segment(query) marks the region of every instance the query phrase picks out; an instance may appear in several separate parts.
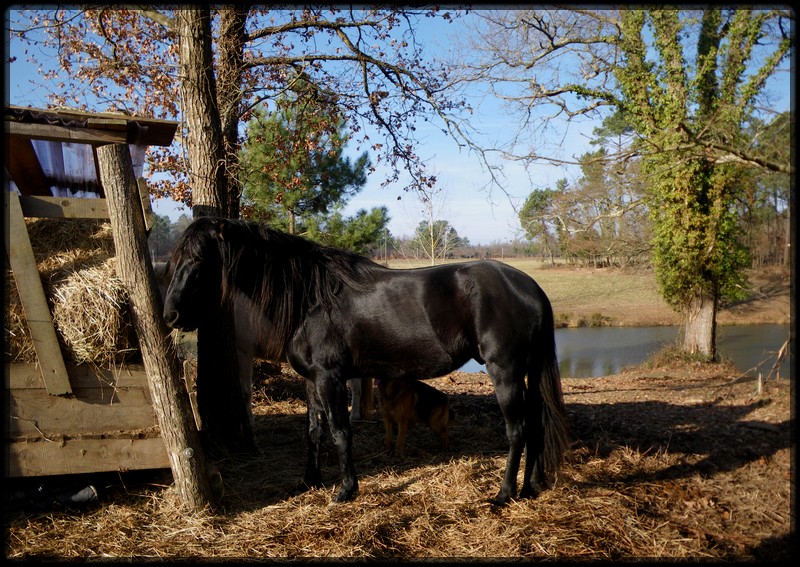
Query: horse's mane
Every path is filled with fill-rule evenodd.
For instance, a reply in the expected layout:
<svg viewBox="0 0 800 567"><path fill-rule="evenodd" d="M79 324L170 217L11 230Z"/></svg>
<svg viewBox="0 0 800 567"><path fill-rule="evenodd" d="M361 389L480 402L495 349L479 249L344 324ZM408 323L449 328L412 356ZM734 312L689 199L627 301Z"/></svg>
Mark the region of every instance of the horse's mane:
<svg viewBox="0 0 800 567"><path fill-rule="evenodd" d="M303 313L314 306L329 307L343 288L362 289L370 283L375 272L384 268L365 257L346 250L323 246L302 237L271 229L266 224L247 221L202 217L187 228L176 248L196 257L208 257L204 254L215 240L223 275L221 291L223 300L232 300L237 289L252 299L268 322L268 327L258 330L271 355L278 356L295 330Z"/></svg>

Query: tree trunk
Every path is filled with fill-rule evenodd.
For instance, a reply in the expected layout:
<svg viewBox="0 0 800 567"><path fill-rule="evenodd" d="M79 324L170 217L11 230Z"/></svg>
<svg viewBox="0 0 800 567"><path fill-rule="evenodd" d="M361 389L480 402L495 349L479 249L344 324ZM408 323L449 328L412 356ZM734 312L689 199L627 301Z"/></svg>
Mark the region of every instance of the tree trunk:
<svg viewBox="0 0 800 567"><path fill-rule="evenodd" d="M698 293L689 303L684 313L684 333L683 350L688 353L694 355L698 354L710 360L716 360L716 331L717 297L710 294Z"/></svg>
<svg viewBox="0 0 800 567"><path fill-rule="evenodd" d="M219 111L217 106L216 87L211 41L210 14L208 9L200 9L187 6L176 11L176 27L179 40L179 64L182 111L187 130L186 146L190 165L189 172L192 189L193 217L218 216L227 217L227 205L228 201L226 175L224 164L224 148Z"/></svg>
<svg viewBox="0 0 800 567"><path fill-rule="evenodd" d="M210 10L187 7L176 11L180 53L181 91L183 114L188 128L186 148L189 153L193 208L193 217L214 216L238 218L238 195L231 199L229 177L233 176L226 166L226 152L211 45ZM249 451L255 447L246 404L251 402L242 398L235 340L235 326L231 312L218 305L219 309L198 328L197 403L203 422L203 442L207 452L216 453L220 450ZM231 58L235 60L241 47L244 22L240 12L227 12L222 23L232 39L221 42L228 48L221 64L224 70L222 84L226 94L224 111L228 127L239 122L231 116L238 110L238 98L229 93L239 88L241 76Z"/></svg>
<svg viewBox="0 0 800 567"><path fill-rule="evenodd" d="M128 147L120 143L98 147L97 153L101 183L105 190L113 231L118 273L129 295L133 317L155 411L170 460L176 488L182 503L194 512L215 504L214 495L205 457L196 428L188 393L182 380L176 352L161 314L162 308L154 272L148 250L141 202Z"/></svg>
<svg viewBox="0 0 800 567"><path fill-rule="evenodd" d="M244 46L246 40L245 29L249 9L226 8L219 8L220 22L217 49L218 57L217 70L217 97L220 116L227 183L227 216L238 219L242 189L239 180L239 172L238 153L240 149L239 134L239 125L241 113L242 86L244 62L243 58Z"/></svg>

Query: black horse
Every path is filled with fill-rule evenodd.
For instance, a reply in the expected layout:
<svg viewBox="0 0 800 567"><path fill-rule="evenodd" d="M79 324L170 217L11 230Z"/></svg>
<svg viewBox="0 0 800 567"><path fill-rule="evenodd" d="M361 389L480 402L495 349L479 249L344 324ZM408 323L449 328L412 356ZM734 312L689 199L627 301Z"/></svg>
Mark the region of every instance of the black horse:
<svg viewBox="0 0 800 567"><path fill-rule="evenodd" d="M235 307L236 333L250 332L250 337L237 337L237 343L250 341L257 356L275 361L287 361L306 380L308 460L303 481L307 487L321 486L320 442L326 420L338 453L342 483L333 501L340 502L354 498L359 488L352 457L345 380L362 377L426 379L445 375L472 359L486 364L505 422L510 445L503 483L493 502L501 505L517 495L517 476L523 449L526 455L521 497L535 497L551 483L568 443L568 427L556 355L552 306L535 280L513 267L489 260L401 270L386 268L352 252L327 247L250 222L203 217L194 221L180 238L171 260L174 273L165 298L164 317L171 328L195 330L212 302L231 301Z"/></svg>

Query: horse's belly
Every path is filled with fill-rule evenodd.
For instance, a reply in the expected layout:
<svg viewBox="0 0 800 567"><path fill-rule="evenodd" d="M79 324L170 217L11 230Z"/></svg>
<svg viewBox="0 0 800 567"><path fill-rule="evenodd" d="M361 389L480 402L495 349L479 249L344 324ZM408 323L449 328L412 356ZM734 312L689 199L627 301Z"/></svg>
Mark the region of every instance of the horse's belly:
<svg viewBox="0 0 800 567"><path fill-rule="evenodd" d="M462 366L471 357L466 351L450 352L446 350L436 341L428 342L424 340L418 341L412 341L404 344L399 342L378 345L367 342L355 350L353 358L354 366L363 377L370 377L420 379L436 377L446 374Z"/></svg>
<svg viewBox="0 0 800 567"><path fill-rule="evenodd" d="M415 379L419 380L441 376L446 374L455 369L450 363L444 364L433 364L428 361L423 364L409 364L407 361L399 364L390 364L372 363L358 366L355 373L360 377L372 377L388 379Z"/></svg>

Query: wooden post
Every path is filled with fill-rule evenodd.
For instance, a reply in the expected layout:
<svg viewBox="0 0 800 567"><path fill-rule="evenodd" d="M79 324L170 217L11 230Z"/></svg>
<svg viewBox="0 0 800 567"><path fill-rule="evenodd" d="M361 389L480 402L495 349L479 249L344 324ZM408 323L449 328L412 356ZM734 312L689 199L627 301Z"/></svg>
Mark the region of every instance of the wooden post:
<svg viewBox="0 0 800 567"><path fill-rule="evenodd" d="M106 194L117 257L118 273L129 294L134 322L156 414L170 461L176 488L183 503L194 512L216 504L204 452L195 425L188 393L180 376L180 367L175 348L168 336L168 331L162 315L162 308L157 285L147 246L141 202L128 147L122 144L109 144L96 149L101 182Z"/></svg>
<svg viewBox="0 0 800 567"><path fill-rule="evenodd" d="M9 224L9 237L6 241L6 249L36 354L38 363L47 392L52 395L63 395L72 393L71 387L52 319L52 315L48 306L25 223L18 195L10 191L6 191L6 211Z"/></svg>

